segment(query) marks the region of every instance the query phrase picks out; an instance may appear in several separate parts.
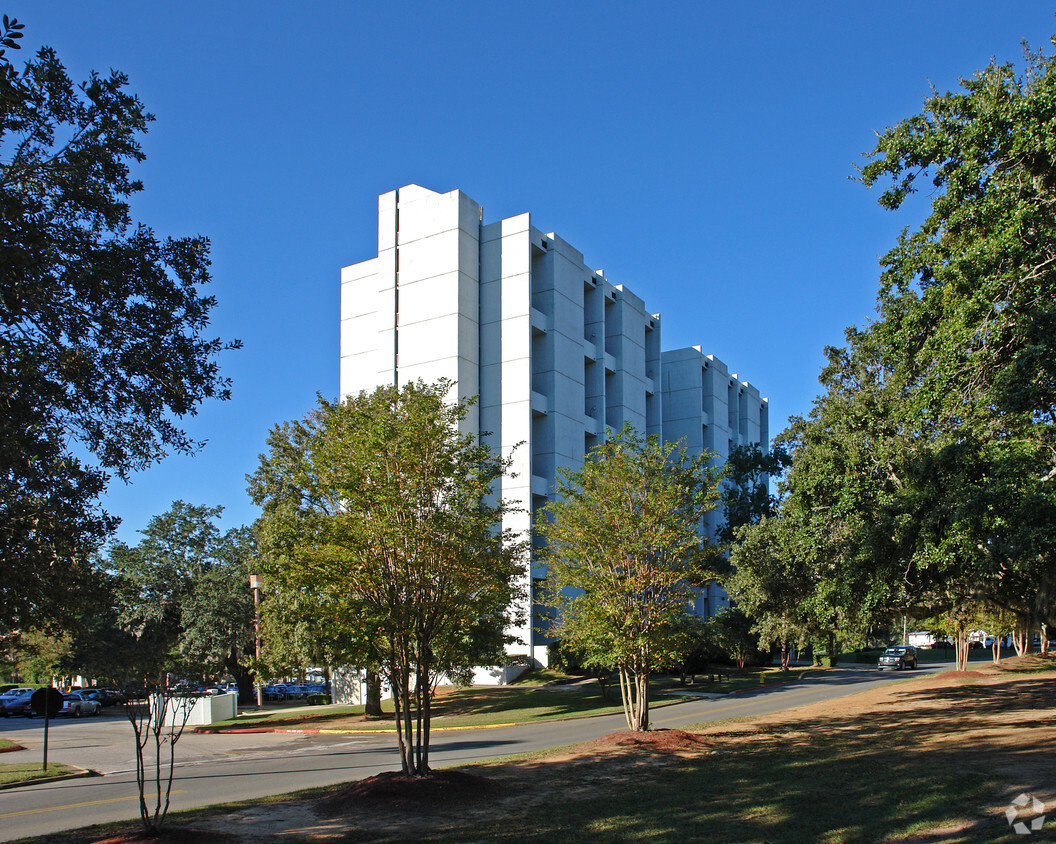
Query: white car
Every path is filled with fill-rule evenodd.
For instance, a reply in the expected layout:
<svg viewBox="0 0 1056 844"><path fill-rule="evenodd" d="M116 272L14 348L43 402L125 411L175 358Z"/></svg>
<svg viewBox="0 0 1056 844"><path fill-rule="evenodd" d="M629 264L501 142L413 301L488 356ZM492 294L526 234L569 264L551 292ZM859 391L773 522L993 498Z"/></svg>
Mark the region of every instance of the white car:
<svg viewBox="0 0 1056 844"><path fill-rule="evenodd" d="M101 713L101 705L99 701L92 699L82 692L72 692L63 695L63 703L62 708L59 714L64 715L69 715L76 718L82 715L96 715Z"/></svg>

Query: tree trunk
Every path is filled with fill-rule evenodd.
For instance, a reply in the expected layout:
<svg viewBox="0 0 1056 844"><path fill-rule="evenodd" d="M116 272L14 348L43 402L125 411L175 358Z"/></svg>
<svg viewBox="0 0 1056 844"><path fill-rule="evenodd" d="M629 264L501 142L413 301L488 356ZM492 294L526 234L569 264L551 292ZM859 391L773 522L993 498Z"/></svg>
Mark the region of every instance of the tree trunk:
<svg viewBox="0 0 1056 844"><path fill-rule="evenodd" d="M629 730L636 731L647 731L649 727L649 675L647 671L637 670L633 667L620 666L619 671L621 694L626 722Z"/></svg>
<svg viewBox="0 0 1056 844"><path fill-rule="evenodd" d="M993 660L993 664L999 664L1001 660L1001 651L1003 636L994 635L992 646Z"/></svg>
<svg viewBox="0 0 1056 844"><path fill-rule="evenodd" d="M366 671L366 684L365 715L368 717L381 717L383 714L381 700L381 677L379 671L369 668Z"/></svg>
<svg viewBox="0 0 1056 844"><path fill-rule="evenodd" d="M643 671L637 675L638 697L638 714L637 723L635 729L638 731L649 731L649 674Z"/></svg>
<svg viewBox="0 0 1056 844"><path fill-rule="evenodd" d="M428 758L429 728L430 716L430 674L429 667L419 662L416 668L414 697L415 709L414 728L413 768L410 773L416 776L425 776L429 773Z"/></svg>
<svg viewBox="0 0 1056 844"><path fill-rule="evenodd" d="M413 742L413 730L411 717L410 684L409 671L402 667L392 667L389 672L390 685L392 690L396 721L396 730L401 761L401 769L404 774L413 775L414 771ZM398 665L397 660L392 660L393 666Z"/></svg>
<svg viewBox="0 0 1056 844"><path fill-rule="evenodd" d="M1047 624L1043 623L1042 622L1039 633L1039 638L1040 654L1044 656L1048 654L1048 645Z"/></svg>
<svg viewBox="0 0 1056 844"><path fill-rule="evenodd" d="M634 720L632 714L632 688L629 673L626 667L621 665L618 670L621 694L621 700L623 707L628 730L634 730Z"/></svg>
<svg viewBox="0 0 1056 844"><path fill-rule="evenodd" d="M1028 634L1026 629L1017 624L1013 627L1012 636L1013 645L1017 656L1021 657L1025 655L1027 650Z"/></svg>
<svg viewBox="0 0 1056 844"><path fill-rule="evenodd" d="M957 671L967 671L968 649L967 632L965 628L959 626L955 632L955 663Z"/></svg>

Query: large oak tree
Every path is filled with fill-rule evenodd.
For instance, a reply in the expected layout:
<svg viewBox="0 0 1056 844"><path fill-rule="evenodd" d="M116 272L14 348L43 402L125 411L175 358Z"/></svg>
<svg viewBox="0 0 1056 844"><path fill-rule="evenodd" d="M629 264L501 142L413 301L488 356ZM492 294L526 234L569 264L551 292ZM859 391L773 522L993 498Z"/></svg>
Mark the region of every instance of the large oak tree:
<svg viewBox="0 0 1056 844"><path fill-rule="evenodd" d="M180 428L180 419L192 414L205 398L228 398L229 384L219 373L217 355L231 345L205 335L215 299L200 292L209 281L209 242L203 237L162 238L130 217L129 198L143 188L129 167L145 158L139 141L154 118L127 88L127 77L115 71L74 86L54 51L45 47L18 72L0 51L0 626L18 628L73 619L88 592L87 558L113 531L118 521L98 505L112 475L124 478L173 451L191 452L200 447ZM16 23L5 19L4 47L15 46Z"/></svg>
<svg viewBox="0 0 1056 844"><path fill-rule="evenodd" d="M895 210L924 182L931 198L929 213L918 227L907 229L883 259L877 318L868 328L848 330L846 347L828 350L829 363L822 375L824 390L807 419L797 419L783 436L794 456L781 513L791 570L807 578L817 621L831 633L858 632L907 616L947 615L957 634L959 665L966 660L965 625L981 605L1013 612L1028 626L1053 621L1056 614L1056 147L1056 58L1028 52L1025 72L995 63L963 81L959 91L931 94L921 112L882 132L861 177L867 185L886 183L880 204Z"/></svg>

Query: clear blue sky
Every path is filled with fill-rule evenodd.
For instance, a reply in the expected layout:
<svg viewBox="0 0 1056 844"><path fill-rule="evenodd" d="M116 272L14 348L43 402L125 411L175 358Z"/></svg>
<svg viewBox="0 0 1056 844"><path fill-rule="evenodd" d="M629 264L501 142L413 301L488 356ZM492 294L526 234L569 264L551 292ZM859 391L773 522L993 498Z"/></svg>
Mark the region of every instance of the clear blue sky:
<svg viewBox="0 0 1056 844"><path fill-rule="evenodd" d="M840 344L845 326L867 322L873 311L879 257L903 227L917 222L922 205L896 215L878 208L876 194L850 179L877 132L918 110L930 84L945 91L994 57L1020 63L1022 39L1043 47L1056 29L1051 2L725 3L385 3L379 2L251 3L48 0L4 9L27 25L20 60L43 43L54 47L76 81L116 67L157 118L144 144L148 160L137 169L146 189L134 202L135 215L164 235L206 234L212 239L216 335L244 340L244 350L223 355L223 370L233 381L233 401L204 406L188 429L209 444L195 458L171 457L125 486L117 480L105 504L124 521L119 535L128 541L175 499L226 507L225 525L246 523L257 515L244 490L271 425L305 415L318 393L337 395L339 268L376 255L376 195L412 182L443 193L458 187L484 206L486 222L529 211L539 229L560 233L615 283L625 283L663 316L663 348L700 344L770 397L772 434L811 407L826 344Z"/></svg>

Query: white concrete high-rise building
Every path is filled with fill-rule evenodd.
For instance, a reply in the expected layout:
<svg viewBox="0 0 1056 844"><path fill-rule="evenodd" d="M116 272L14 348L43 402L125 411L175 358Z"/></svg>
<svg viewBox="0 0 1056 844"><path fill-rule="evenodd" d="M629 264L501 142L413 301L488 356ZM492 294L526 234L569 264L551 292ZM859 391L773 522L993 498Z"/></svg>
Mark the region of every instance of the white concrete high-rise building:
<svg viewBox="0 0 1056 844"><path fill-rule="evenodd" d="M690 450L712 449L721 463L732 445L758 442L765 451L768 439L768 405L755 388L730 373L721 361L694 348L661 353L659 315L649 313L640 297L586 265L582 254L555 234L535 229L528 213L485 225L482 207L460 191L438 194L413 184L379 197L378 257L341 269L341 396L387 384L446 377L456 381L455 398L479 396L475 410L464 422L464 431L477 434L506 456L515 445L513 475L504 479L500 494L524 510L506 525L528 536L533 515L549 499L558 467L581 467L586 452L610 429L628 422L640 430L669 439L686 438ZM519 649L545 664L547 638L534 630L530 620L514 633L522 641ZM717 589L698 600L698 612L711 613L722 600ZM533 585L546 571L533 560L531 574Z"/></svg>

